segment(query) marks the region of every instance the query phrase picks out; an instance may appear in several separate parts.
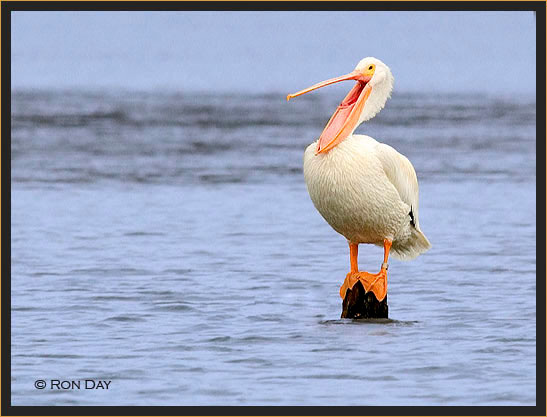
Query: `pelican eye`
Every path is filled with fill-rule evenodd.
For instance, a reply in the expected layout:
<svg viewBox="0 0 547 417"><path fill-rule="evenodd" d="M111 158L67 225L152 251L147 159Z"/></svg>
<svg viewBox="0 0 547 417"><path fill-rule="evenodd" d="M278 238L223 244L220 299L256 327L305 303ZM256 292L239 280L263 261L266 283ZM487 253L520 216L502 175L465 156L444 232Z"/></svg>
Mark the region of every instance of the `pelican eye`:
<svg viewBox="0 0 547 417"><path fill-rule="evenodd" d="M373 68L372 64L371 67L370 65L368 69L370 70L374 69Z"/></svg>

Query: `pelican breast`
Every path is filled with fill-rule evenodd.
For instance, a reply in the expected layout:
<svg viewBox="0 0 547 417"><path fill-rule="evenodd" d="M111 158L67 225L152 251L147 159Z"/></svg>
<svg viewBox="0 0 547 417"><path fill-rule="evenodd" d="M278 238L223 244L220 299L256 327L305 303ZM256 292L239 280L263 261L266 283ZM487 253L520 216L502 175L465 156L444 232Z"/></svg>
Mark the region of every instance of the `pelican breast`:
<svg viewBox="0 0 547 417"><path fill-rule="evenodd" d="M386 163L396 165L398 161L392 161L394 156L381 147L387 147L398 155L394 149L378 142L369 136L353 135L347 138L326 154L315 154L316 143L310 145L306 150L304 156L304 174L309 194L316 208L327 222L338 232L354 243L369 243L382 245L385 238L395 241L402 241L410 237L411 205L405 200L386 172ZM409 164L415 179L415 175L412 165L405 159Z"/></svg>

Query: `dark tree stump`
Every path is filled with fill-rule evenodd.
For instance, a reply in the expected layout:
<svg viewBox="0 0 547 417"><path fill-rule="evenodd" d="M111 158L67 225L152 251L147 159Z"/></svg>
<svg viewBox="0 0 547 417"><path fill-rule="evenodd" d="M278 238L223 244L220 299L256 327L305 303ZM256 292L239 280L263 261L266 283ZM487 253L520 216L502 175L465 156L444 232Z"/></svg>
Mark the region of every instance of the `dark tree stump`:
<svg viewBox="0 0 547 417"><path fill-rule="evenodd" d="M341 318L352 318L356 319L377 318L388 318L388 313L387 294L383 301L379 302L373 292L365 292L362 282L358 281L351 290L348 290L344 299L342 307L343 307Z"/></svg>

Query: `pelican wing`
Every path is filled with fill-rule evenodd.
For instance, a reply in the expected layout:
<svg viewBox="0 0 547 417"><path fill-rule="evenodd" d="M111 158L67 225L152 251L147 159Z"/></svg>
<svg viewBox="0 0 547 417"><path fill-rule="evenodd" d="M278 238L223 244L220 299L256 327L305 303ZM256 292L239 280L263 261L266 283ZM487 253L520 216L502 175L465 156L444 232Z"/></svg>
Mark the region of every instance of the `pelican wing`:
<svg viewBox="0 0 547 417"><path fill-rule="evenodd" d="M376 155L380 161L387 177L397 191L402 201L409 205L409 214L412 222L419 231L418 208L419 210L419 191L417 177L414 169L410 161L403 155L390 146L379 142L376 148Z"/></svg>

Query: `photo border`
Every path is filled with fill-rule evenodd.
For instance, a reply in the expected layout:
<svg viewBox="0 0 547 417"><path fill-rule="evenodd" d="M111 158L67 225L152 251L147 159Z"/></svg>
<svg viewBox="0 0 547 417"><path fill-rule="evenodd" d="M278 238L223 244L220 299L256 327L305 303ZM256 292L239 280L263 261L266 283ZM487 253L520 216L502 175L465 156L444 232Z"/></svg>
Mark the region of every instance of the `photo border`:
<svg viewBox="0 0 547 417"><path fill-rule="evenodd" d="M545 318L546 311L545 260L545 206L546 117L545 110L546 98L545 33L546 3L542 1L330 1L200 1L19 1L1 1L0 8L1 42L0 58L1 71L0 75L1 185L1 268L2 276L0 289L1 313L1 378L0 383L1 401L0 414L8 416L49 416L58 415L135 416L158 415L165 416L184 415L207 416L261 415L268 416L288 415L301 416L353 416L364 415L387 416L431 416L435 415L458 416L468 415L485 416L546 416L546 402L545 381L546 377ZM536 162L541 169L541 175L536 178L536 401L536 406L358 406L118 406L11 406L11 55L11 12L16 11L187 11L191 10L242 11L261 10L308 11L535 11L536 18Z"/></svg>

